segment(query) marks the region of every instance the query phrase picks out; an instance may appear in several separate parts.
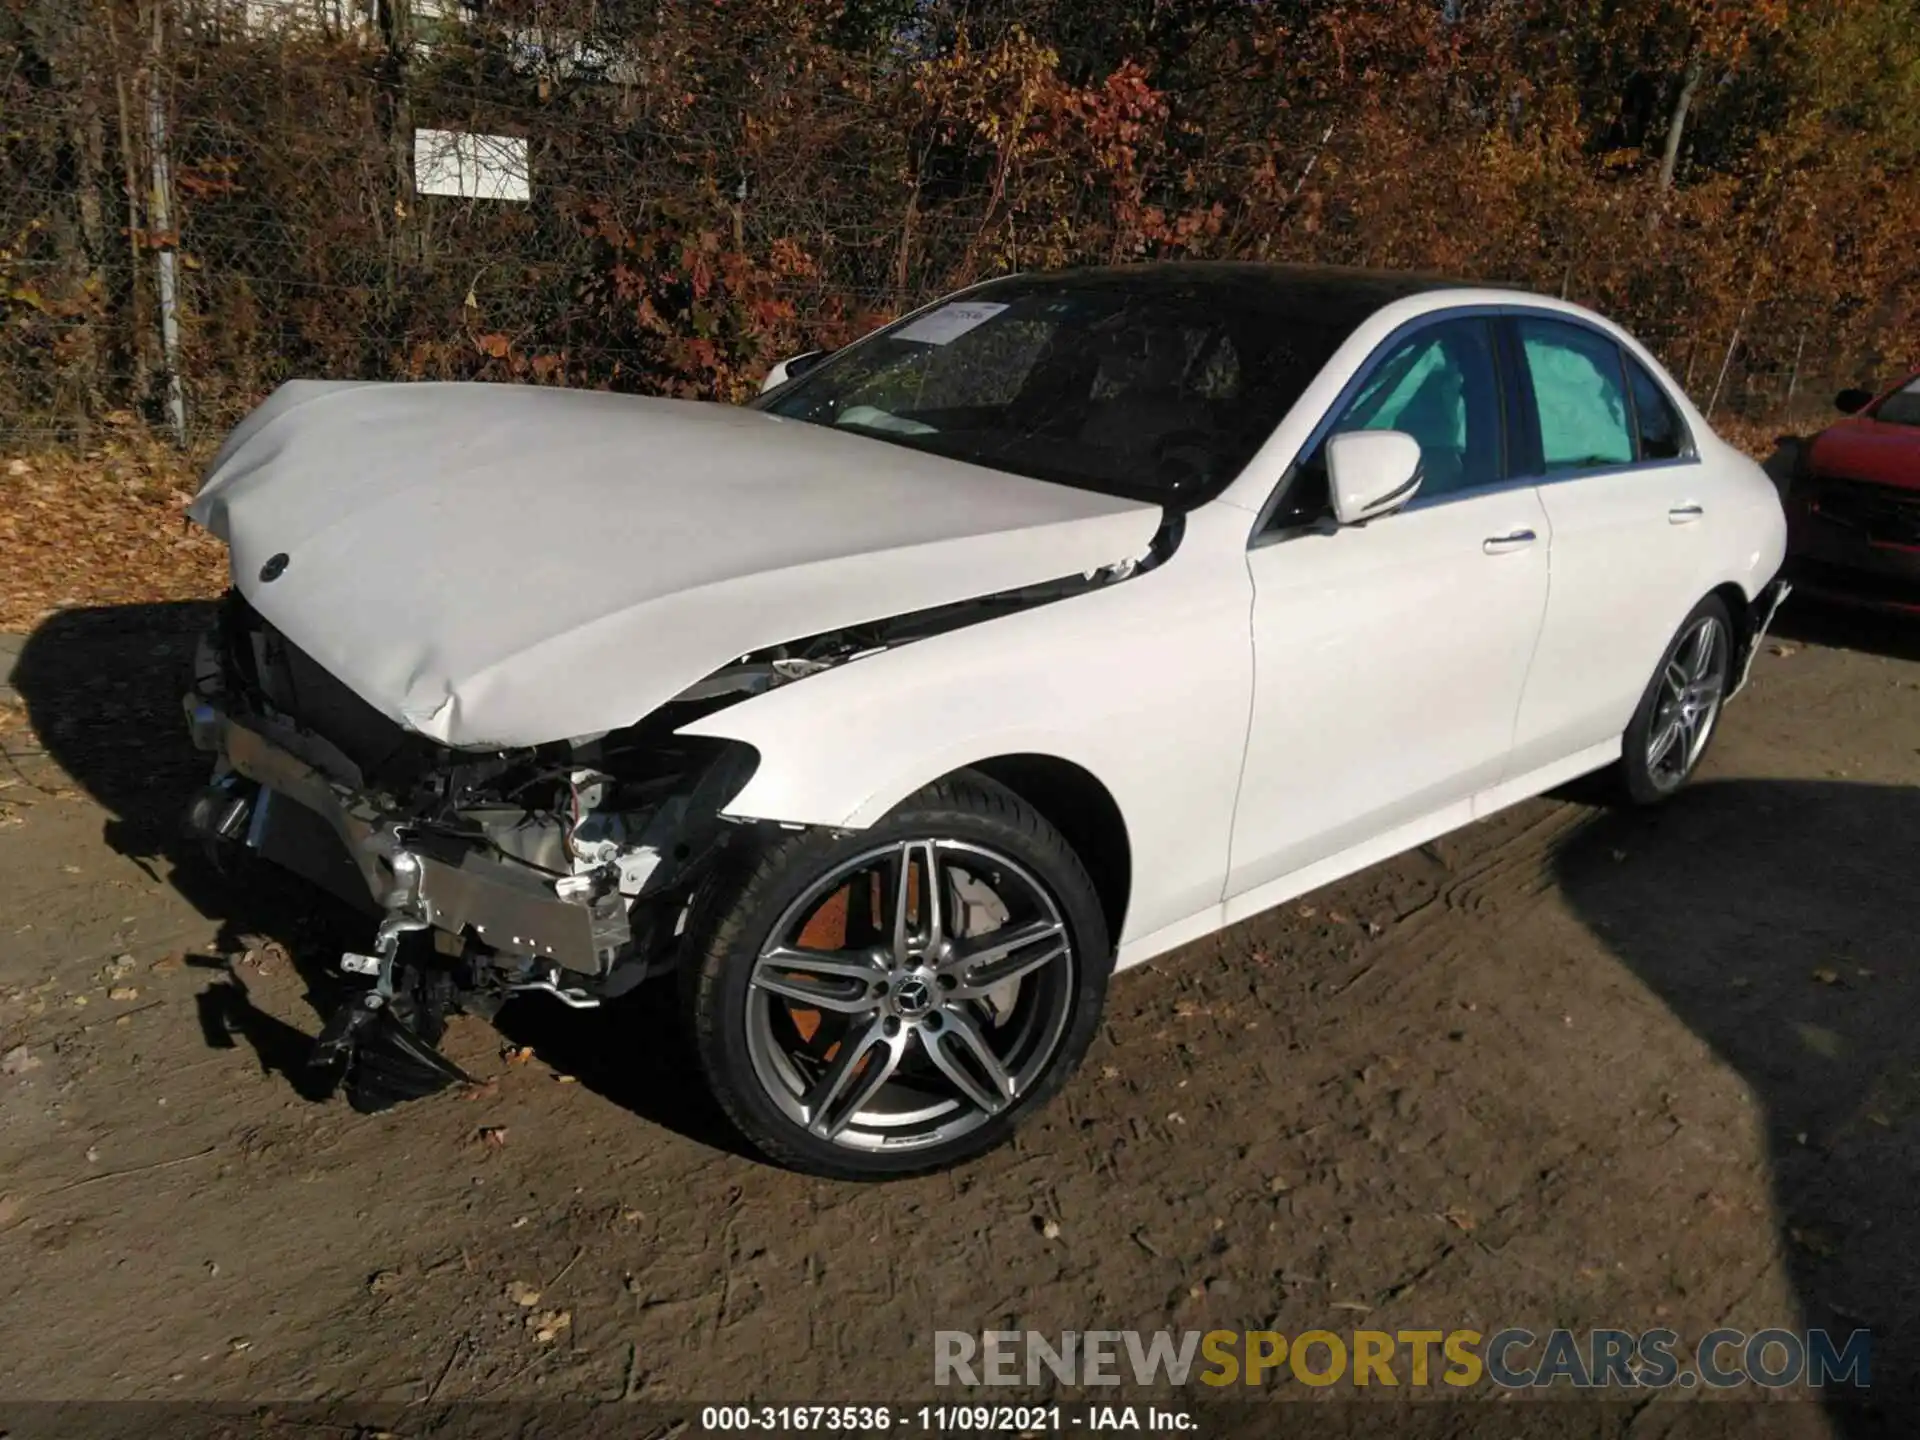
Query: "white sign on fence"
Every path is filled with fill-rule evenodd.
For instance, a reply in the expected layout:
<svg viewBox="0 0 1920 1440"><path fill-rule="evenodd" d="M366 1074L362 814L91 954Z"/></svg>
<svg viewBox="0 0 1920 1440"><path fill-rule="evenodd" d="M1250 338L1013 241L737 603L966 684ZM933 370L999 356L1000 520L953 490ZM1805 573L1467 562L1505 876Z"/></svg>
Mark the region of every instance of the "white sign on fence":
<svg viewBox="0 0 1920 1440"><path fill-rule="evenodd" d="M415 190L420 194L525 202L530 199L529 144L525 138L431 129L416 129L414 136Z"/></svg>

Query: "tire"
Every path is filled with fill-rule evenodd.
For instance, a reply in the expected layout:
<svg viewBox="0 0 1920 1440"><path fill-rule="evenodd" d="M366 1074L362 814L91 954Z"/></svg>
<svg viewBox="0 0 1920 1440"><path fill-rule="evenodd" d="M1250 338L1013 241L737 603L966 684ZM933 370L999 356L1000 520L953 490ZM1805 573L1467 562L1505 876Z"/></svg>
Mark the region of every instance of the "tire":
<svg viewBox="0 0 1920 1440"><path fill-rule="evenodd" d="M1697 769L1711 742L1733 678L1734 632L1728 608L1718 596L1707 596L1688 614L1665 651L1622 737L1622 754L1611 775L1616 797L1638 807L1661 803L1681 788ZM1711 651L1701 651L1702 636L1711 637Z"/></svg>
<svg viewBox="0 0 1920 1440"><path fill-rule="evenodd" d="M725 858L693 915L682 985L688 1031L707 1085L741 1136L770 1160L805 1173L860 1181L923 1174L966 1162L996 1147L1055 1094L1081 1061L1097 1027L1113 964L1100 897L1077 856L1054 828L1010 791L983 776L962 772L914 794L867 831L770 832ZM937 916L925 902L940 896Z"/></svg>

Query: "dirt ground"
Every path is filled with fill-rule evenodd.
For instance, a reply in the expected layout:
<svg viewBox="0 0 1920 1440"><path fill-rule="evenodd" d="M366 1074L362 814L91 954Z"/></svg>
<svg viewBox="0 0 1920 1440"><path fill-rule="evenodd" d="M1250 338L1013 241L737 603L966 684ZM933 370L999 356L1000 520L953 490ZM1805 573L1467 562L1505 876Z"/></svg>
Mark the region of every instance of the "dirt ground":
<svg viewBox="0 0 1920 1440"><path fill-rule="evenodd" d="M180 730L176 684L202 605L161 604L66 612L42 624L22 655L0 791L0 1398L851 1400L930 1398L934 1329L1556 1327L1872 1326L1879 1418L1906 1418L1920 1390L1920 1006L1914 876L1920 875L1920 630L1801 609L1729 711L1701 781L1664 811L1620 817L1565 798L1536 801L1123 976L1085 1070L1013 1147L949 1176L871 1188L800 1179L740 1155L699 1096L655 989L585 1017L530 998L489 1025L456 1019L447 1049L485 1084L367 1119L310 1096L300 1061L319 1020L310 996L343 941L337 920L292 883L225 884L179 847L174 817L204 771ZM1617 1406L1621 1433L1664 1434L1675 1405ZM1800 1405L1808 1434L1852 1424Z"/></svg>

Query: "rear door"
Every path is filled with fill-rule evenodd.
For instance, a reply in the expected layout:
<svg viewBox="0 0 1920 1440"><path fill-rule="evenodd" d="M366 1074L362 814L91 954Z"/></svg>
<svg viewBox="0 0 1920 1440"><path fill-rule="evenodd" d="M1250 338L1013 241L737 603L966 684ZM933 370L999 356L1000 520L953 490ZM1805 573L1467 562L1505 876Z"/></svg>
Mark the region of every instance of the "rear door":
<svg viewBox="0 0 1920 1440"><path fill-rule="evenodd" d="M1699 598L1715 523L1704 473L1682 416L1653 375L1607 333L1560 314L1516 312L1501 323L1519 381L1518 443L1551 525L1551 582L1546 617L1516 724L1512 773L1520 775L1613 740L1623 732L1668 640Z"/></svg>

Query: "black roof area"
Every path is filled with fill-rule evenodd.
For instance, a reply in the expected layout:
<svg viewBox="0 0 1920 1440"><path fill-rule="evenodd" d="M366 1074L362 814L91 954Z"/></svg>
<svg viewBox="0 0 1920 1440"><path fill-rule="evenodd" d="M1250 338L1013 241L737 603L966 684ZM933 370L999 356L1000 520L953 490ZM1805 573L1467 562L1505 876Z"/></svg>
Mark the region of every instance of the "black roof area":
<svg viewBox="0 0 1920 1440"><path fill-rule="evenodd" d="M1193 290L1235 291L1298 300L1367 305L1374 309L1408 296L1456 288L1519 289L1500 281L1482 281L1428 272L1341 266L1229 261L1165 261L1017 273L989 284L1027 281L1067 288L1138 290L1142 292Z"/></svg>

